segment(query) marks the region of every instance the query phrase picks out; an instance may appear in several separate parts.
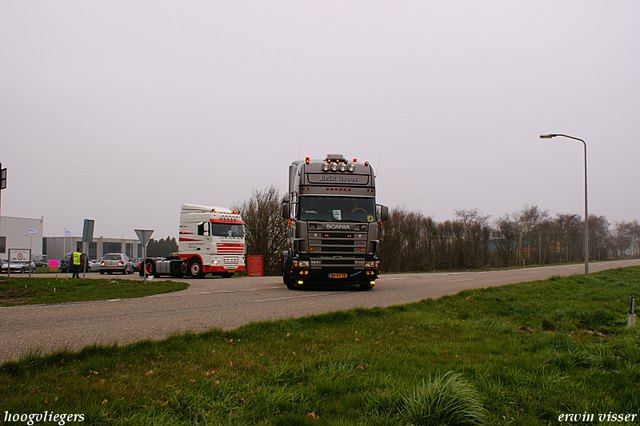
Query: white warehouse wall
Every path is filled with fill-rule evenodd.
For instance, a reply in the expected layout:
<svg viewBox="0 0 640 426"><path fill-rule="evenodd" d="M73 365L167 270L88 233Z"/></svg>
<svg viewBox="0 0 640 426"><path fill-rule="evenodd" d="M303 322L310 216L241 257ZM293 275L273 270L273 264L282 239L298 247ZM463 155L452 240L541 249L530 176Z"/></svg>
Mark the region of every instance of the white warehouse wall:
<svg viewBox="0 0 640 426"><path fill-rule="evenodd" d="M23 218L4 216L0 216L0 237L6 237L6 243L4 252L0 252L0 259L8 260L8 253L9 249L32 249L32 258L37 258L42 257L43 225L43 219ZM35 234L29 234L30 228L35 230Z"/></svg>

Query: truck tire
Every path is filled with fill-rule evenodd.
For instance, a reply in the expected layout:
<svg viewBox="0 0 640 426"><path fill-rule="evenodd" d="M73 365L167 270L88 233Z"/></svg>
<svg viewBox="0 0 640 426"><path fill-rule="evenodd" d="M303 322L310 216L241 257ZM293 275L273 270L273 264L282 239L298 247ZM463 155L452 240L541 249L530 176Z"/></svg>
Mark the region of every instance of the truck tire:
<svg viewBox="0 0 640 426"><path fill-rule="evenodd" d="M374 285L372 285L367 282L358 283L361 290L370 290L374 288Z"/></svg>
<svg viewBox="0 0 640 426"><path fill-rule="evenodd" d="M288 289L293 290L301 288L295 281L295 277L291 272L291 256L285 255L283 259L283 280L286 285Z"/></svg>
<svg viewBox="0 0 640 426"><path fill-rule="evenodd" d="M285 283L288 289L293 290L299 289L300 287L299 285L294 282L294 279L292 275L287 273L284 278Z"/></svg>
<svg viewBox="0 0 640 426"><path fill-rule="evenodd" d="M200 260L198 259L192 259L189 264L188 270L190 275L194 278L203 278L205 274L203 272L202 266Z"/></svg>
<svg viewBox="0 0 640 426"><path fill-rule="evenodd" d="M142 275L143 277L146 270L146 276L154 276L155 278L156 272L155 263L151 261L146 261L144 265L144 270L141 270Z"/></svg>

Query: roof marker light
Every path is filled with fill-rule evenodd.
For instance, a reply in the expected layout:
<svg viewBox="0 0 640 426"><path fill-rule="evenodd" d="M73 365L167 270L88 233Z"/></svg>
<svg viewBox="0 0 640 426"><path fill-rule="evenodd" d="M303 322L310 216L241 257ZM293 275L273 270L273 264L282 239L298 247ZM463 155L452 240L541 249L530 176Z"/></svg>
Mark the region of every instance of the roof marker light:
<svg viewBox="0 0 640 426"><path fill-rule="evenodd" d="M310 163L310 157L306 157L305 159L305 163L308 164Z"/></svg>

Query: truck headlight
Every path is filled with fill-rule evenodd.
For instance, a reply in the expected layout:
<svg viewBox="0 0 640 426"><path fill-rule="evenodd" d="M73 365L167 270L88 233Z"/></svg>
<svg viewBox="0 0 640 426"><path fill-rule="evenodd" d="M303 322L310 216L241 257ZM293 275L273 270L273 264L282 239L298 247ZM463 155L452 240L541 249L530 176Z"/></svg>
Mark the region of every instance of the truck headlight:
<svg viewBox="0 0 640 426"><path fill-rule="evenodd" d="M372 268L374 268L376 263L375 261L367 261L365 265L365 267Z"/></svg>
<svg viewBox="0 0 640 426"><path fill-rule="evenodd" d="M325 162L322 165L322 169L323 171L327 171L331 168L330 167L329 163Z"/></svg>
<svg viewBox="0 0 640 426"><path fill-rule="evenodd" d="M308 267L310 266L310 262L307 260L305 261L299 261L299 267Z"/></svg>

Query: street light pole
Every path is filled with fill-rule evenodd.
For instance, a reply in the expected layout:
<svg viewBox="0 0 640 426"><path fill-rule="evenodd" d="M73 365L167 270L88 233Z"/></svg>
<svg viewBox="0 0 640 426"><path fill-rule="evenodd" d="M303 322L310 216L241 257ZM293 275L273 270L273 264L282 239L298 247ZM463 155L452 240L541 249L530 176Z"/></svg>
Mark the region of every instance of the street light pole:
<svg viewBox="0 0 640 426"><path fill-rule="evenodd" d="M589 246L588 242L589 238L588 229L588 213L587 170L587 147L586 142L582 139L575 137L563 134L549 134L545 135L540 135L540 139L548 139L556 137L563 137L579 141L583 143L584 147L584 188L585 194L584 198L585 202L585 213L584 240L585 262L585 275L588 276L589 272Z"/></svg>

